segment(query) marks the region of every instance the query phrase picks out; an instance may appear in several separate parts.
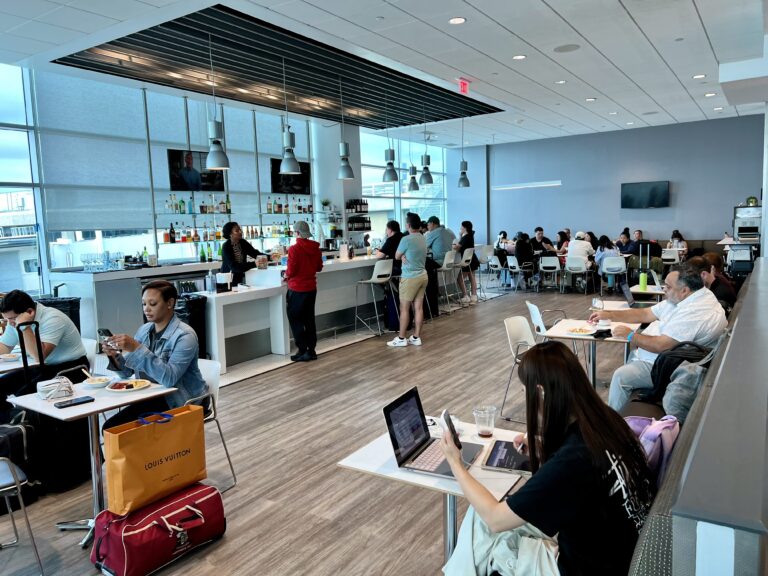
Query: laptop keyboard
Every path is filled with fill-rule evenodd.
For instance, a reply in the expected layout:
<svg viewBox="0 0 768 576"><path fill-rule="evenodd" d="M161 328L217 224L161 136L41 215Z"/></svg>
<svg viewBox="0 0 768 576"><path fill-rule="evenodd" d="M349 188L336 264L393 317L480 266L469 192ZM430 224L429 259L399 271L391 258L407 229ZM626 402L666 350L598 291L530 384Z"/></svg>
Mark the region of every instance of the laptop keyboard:
<svg viewBox="0 0 768 576"><path fill-rule="evenodd" d="M438 441L433 441L420 455L413 460L409 466L410 468L429 472L437 471L437 469L443 461L444 457Z"/></svg>

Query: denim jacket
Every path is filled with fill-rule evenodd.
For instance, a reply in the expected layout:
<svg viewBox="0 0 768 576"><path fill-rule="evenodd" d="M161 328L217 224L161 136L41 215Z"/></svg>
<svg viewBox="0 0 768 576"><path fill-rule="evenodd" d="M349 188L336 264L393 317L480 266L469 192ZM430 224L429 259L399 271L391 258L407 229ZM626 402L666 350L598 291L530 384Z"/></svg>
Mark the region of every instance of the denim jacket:
<svg viewBox="0 0 768 576"><path fill-rule="evenodd" d="M198 367L198 342L194 330L174 315L160 338L160 347L157 355L150 350L150 333L154 323L145 323L136 333L135 338L141 345L135 350L115 359L121 369L120 373L123 378L135 373L137 377L150 380L168 388L174 387L178 390L166 396L167 402L172 409L181 406L189 399L203 395L209 391Z"/></svg>

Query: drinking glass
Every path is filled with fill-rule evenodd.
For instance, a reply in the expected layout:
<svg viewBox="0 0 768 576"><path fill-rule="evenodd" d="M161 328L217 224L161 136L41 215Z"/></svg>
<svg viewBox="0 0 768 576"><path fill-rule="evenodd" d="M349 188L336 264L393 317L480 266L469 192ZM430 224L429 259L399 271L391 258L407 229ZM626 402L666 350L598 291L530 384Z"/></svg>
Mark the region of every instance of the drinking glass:
<svg viewBox="0 0 768 576"><path fill-rule="evenodd" d="M603 301L599 298L595 296L592 300L592 308L595 310L602 310L604 309L604 305Z"/></svg>
<svg viewBox="0 0 768 576"><path fill-rule="evenodd" d="M476 422L477 434L481 439L488 439L492 437L494 431L497 412L496 406L492 405L484 405L473 408L473 413Z"/></svg>

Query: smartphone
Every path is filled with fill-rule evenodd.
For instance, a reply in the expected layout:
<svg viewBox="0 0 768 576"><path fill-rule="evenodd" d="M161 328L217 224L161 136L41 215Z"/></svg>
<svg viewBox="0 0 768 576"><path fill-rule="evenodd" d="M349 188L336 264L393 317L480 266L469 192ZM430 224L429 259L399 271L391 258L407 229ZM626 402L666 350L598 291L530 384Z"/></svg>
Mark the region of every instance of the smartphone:
<svg viewBox="0 0 768 576"><path fill-rule="evenodd" d="M101 341L107 340L113 336L112 332L108 329L99 328L97 331Z"/></svg>
<svg viewBox="0 0 768 576"><path fill-rule="evenodd" d="M441 417L442 426L445 433L449 434L453 440L456 447L460 450L462 449L462 445L459 439L459 437L456 431L449 413L448 410L443 410Z"/></svg>
<svg viewBox="0 0 768 576"><path fill-rule="evenodd" d="M57 408L65 408L78 405L87 403L94 402L94 398L89 396L84 396L57 402L53 404Z"/></svg>

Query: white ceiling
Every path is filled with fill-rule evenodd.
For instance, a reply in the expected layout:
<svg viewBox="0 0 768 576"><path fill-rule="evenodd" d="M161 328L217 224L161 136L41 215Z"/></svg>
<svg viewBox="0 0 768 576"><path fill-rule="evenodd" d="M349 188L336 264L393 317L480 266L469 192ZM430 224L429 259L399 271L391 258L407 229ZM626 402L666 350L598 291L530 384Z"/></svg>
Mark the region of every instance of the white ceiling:
<svg viewBox="0 0 768 576"><path fill-rule="evenodd" d="M471 80L471 96L502 107L502 113L465 120L464 145L518 141L703 120L764 112L763 103L729 106L718 83L718 64L763 56L763 5L759 0L222 0L0 0L0 61L51 69L50 60L154 25L218 2L301 34L443 86L455 87L457 77ZM461 144L459 120L428 126L436 145ZM468 19L464 25L450 25L447 20L457 15ZM394 137L409 138L409 129L389 130ZM569 44L580 47L571 52L556 52L554 48ZM418 130L410 130L412 140L421 139ZM694 74L707 74L705 79L692 79ZM525 60L512 60L518 53L526 56Z"/></svg>

